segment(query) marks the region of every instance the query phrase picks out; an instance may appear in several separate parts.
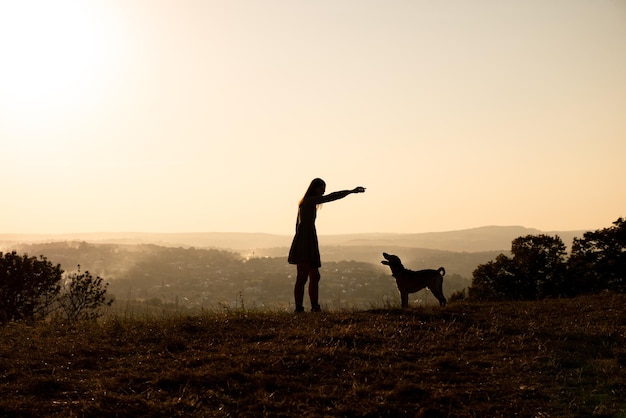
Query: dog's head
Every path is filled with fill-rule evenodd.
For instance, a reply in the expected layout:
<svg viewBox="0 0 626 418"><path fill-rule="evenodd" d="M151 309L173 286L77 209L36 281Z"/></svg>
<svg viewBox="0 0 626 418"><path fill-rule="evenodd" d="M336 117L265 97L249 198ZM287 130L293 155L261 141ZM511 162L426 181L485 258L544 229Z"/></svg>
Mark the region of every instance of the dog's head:
<svg viewBox="0 0 626 418"><path fill-rule="evenodd" d="M399 257L395 255L389 254L385 252L383 252L383 256L386 260L381 261L382 264L390 266L392 270L392 272L401 269L403 269L403 266Z"/></svg>

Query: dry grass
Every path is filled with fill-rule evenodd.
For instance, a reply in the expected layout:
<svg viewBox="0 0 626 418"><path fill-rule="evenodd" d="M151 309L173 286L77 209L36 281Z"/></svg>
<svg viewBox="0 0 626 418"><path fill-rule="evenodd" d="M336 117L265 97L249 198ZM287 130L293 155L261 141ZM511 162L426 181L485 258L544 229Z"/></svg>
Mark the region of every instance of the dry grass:
<svg viewBox="0 0 626 418"><path fill-rule="evenodd" d="M294 314L281 312L232 312L150 319L114 317L98 323L65 328L62 324L12 325L0 329L0 417L57 416L151 416L392 417L501 417L626 416L626 295L603 295L566 300L514 303L452 304L445 308L373 309L368 311Z"/></svg>

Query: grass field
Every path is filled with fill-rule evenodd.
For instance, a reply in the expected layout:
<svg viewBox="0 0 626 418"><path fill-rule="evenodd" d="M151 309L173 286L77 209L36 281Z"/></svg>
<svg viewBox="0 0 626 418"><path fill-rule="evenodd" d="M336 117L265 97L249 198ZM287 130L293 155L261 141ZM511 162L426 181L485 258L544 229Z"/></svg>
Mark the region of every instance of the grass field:
<svg viewBox="0 0 626 418"><path fill-rule="evenodd" d="M383 417L582 417L587 416L626 417L626 295L607 294L541 302L475 303L458 302L443 308L379 309L298 314L266 311L243 311L208 312L192 316L137 317L116 315L97 322L68 326L57 323L29 325L12 323L0 329L0 417L156 416Z"/></svg>

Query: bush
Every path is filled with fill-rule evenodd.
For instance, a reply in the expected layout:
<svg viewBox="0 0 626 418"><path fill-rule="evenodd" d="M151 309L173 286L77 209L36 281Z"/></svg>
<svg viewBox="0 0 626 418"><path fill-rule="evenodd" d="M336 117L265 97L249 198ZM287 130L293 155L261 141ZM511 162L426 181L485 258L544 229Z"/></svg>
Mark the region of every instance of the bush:
<svg viewBox="0 0 626 418"><path fill-rule="evenodd" d="M55 266L42 255L39 259L26 255L20 256L15 251L4 254L0 252L0 323L16 320L32 320L44 317L49 314L60 291L60 282L63 272L59 263Z"/></svg>
<svg viewBox="0 0 626 418"><path fill-rule="evenodd" d="M102 314L99 308L105 305L110 306L113 302L112 298L108 300L105 296L107 290L108 284L103 284L103 279L98 276L94 278L88 271L80 273L80 266L78 266L78 272L70 275L66 279L61 294L58 299L59 304L62 314L68 321L87 320L95 320Z"/></svg>
<svg viewBox="0 0 626 418"><path fill-rule="evenodd" d="M48 261L43 255L38 259L25 254L20 256L14 251L6 254L0 253L0 324L11 321L43 319L57 309L69 321L98 318L101 314L100 307L112 304L113 300L107 300L105 295L108 284L103 284L103 279L99 277L94 277L87 271L81 273L79 268L78 272L67 276L62 284L63 274L60 264L55 265Z"/></svg>

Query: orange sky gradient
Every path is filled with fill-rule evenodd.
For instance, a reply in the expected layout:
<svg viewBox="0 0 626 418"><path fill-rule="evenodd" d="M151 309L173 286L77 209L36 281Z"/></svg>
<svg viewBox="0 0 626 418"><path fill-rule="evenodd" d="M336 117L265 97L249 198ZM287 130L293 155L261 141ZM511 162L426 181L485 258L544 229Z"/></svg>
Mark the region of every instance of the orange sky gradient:
<svg viewBox="0 0 626 418"><path fill-rule="evenodd" d="M317 220L319 234L374 232L411 233L454 230L490 225L519 225L548 231L604 228L626 213L626 4L619 1L556 0L552 1L305 1L116 0L0 1L0 233L153 232L242 232L293 233L298 201L313 177L325 178L328 192L364 185L366 192L324 205Z"/></svg>

